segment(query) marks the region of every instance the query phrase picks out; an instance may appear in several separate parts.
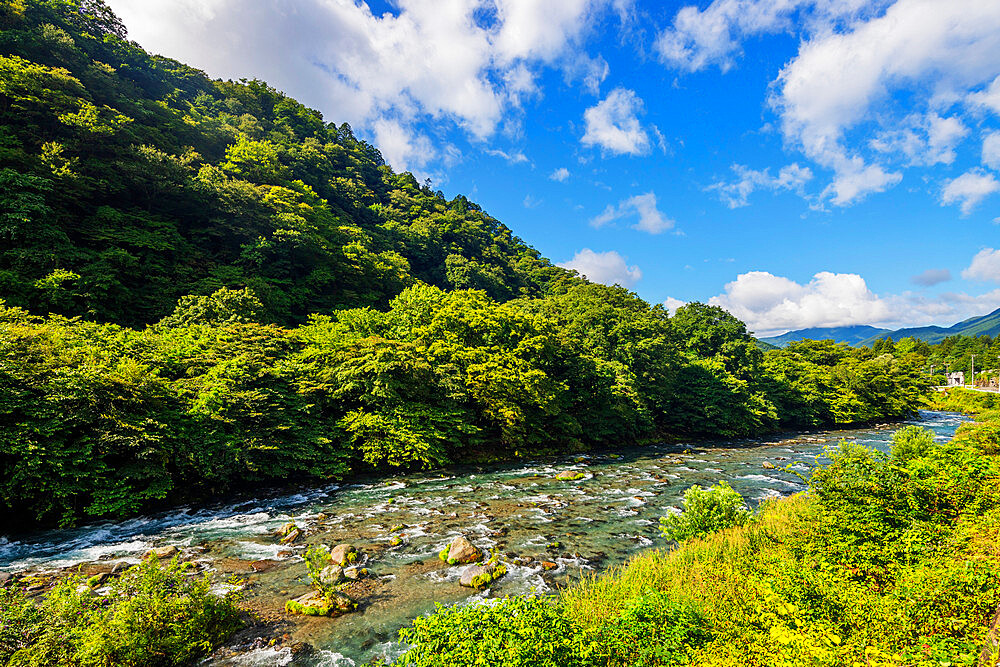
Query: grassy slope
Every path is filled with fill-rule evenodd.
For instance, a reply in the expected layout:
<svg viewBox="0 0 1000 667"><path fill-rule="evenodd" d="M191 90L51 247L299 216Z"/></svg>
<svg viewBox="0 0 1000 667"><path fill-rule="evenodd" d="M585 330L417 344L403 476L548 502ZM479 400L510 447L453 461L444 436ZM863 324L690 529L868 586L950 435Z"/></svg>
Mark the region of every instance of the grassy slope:
<svg viewBox="0 0 1000 667"><path fill-rule="evenodd" d="M628 665L839 666L904 667L995 666L998 658L996 617L1000 612L1000 467L997 456L1000 397L962 392L936 398L935 408L979 412L981 423L962 427L952 443L919 446L908 453L899 444L890 458L845 443L832 463L814 474L810 491L763 505L758 522L686 541L673 551L652 550L575 586L548 601L549 611L519 609L510 625L495 607L485 632L475 607L457 611L442 610L428 620L418 620L408 638L418 646L404 661L406 665L536 665L557 666ZM495 644L503 647L492 662L474 659ZM547 635L536 654L517 647Z"/></svg>

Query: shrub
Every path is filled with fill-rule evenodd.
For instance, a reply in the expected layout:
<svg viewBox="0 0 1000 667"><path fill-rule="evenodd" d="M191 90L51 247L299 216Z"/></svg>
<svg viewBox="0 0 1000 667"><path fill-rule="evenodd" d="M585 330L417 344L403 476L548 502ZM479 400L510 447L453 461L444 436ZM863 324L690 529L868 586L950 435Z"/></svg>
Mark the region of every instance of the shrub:
<svg viewBox="0 0 1000 667"><path fill-rule="evenodd" d="M619 615L588 631L584 653L587 664L644 667L688 664L698 647L710 638L705 621L692 607L672 600L670 596L662 592L649 592L644 595L627 601Z"/></svg>
<svg viewBox="0 0 1000 667"><path fill-rule="evenodd" d="M55 665L152 667L189 664L223 642L239 625L238 612L231 598L212 595L207 576L191 578L188 565L176 561L162 565L154 559L148 559L113 581L106 596L96 595L79 576L68 577L59 583L37 608L19 593L4 592L0 612L0 655L9 667Z"/></svg>
<svg viewBox="0 0 1000 667"><path fill-rule="evenodd" d="M507 597L494 604L482 604L458 607L444 607L439 604L435 613L414 620L411 627L400 630L400 640L413 645L399 660L398 664L407 667L483 667L497 665L508 667L576 667L582 665L576 629L564 616L560 606L553 598L525 597Z"/></svg>
<svg viewBox="0 0 1000 667"><path fill-rule="evenodd" d="M667 538L679 542L729 527L746 525L752 521L754 517L740 494L731 488L727 482L721 480L717 485L704 490L698 485L694 485L685 492L683 500L683 512L678 515L669 515L660 519L660 529Z"/></svg>

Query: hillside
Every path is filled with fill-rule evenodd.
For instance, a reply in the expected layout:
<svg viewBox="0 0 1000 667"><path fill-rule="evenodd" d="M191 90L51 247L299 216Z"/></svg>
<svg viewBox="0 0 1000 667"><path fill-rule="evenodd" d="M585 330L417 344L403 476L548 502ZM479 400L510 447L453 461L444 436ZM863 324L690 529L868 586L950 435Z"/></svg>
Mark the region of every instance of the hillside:
<svg viewBox="0 0 1000 667"><path fill-rule="evenodd" d="M40 314L52 312L135 326L151 323L170 313L181 295L211 293L223 287L250 287L262 302L266 319L283 324L302 323L308 314L355 306L385 307L392 297L417 281L449 289L479 288L498 301L541 295L549 285L573 280L571 272L555 267L464 195L450 199L407 173L394 173L376 148L356 137L347 123L338 125L260 81L219 81L179 62L149 54L128 39L125 27L103 3L93 0L47 0L2 5L0 16L0 299Z"/></svg>
<svg viewBox="0 0 1000 667"><path fill-rule="evenodd" d="M930 343L937 343L948 337L961 335L974 337L985 335L993 337L1000 335L1000 308L986 315L970 318L946 328L934 326L887 330L864 325L845 327L811 328L789 332L779 336L760 338L762 342L781 347L802 340L832 340L856 346L871 346L876 340L890 338L897 341L903 338L911 337Z"/></svg>

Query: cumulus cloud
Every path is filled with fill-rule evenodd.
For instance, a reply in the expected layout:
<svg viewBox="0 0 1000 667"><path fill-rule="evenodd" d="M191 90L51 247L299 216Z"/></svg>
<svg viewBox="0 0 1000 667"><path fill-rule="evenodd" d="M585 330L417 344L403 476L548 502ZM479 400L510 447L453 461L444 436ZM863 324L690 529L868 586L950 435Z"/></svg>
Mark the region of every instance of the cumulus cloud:
<svg viewBox="0 0 1000 667"><path fill-rule="evenodd" d="M597 146L610 153L635 155L644 154L649 151L650 143L649 136L637 117L643 112L643 102L634 91L620 87L611 91L606 98L584 112L586 131L581 141L586 146Z"/></svg>
<svg viewBox="0 0 1000 667"><path fill-rule="evenodd" d="M995 170L1000 170L1000 132L990 132L983 139L981 159L983 164Z"/></svg>
<svg viewBox="0 0 1000 667"><path fill-rule="evenodd" d="M885 123L897 124L899 119L882 109L891 109L892 95L902 91L912 96L912 104L926 107L947 106L995 77L1000 67L995 55L1000 49L1000 3L983 0L951 0L945 4L934 0L899 0L880 16L853 24L848 32L824 32L801 45L798 55L781 70L771 103L781 116L781 127L786 139L819 164L835 171L834 180L825 193L837 204L847 204L897 184L902 174L865 160L847 141L848 132L872 118L872 107L878 102ZM953 144L964 134L956 121L929 115L926 144L936 149L933 161L949 161Z"/></svg>
<svg viewBox="0 0 1000 667"><path fill-rule="evenodd" d="M1000 282L1000 250L989 248L985 248L975 255L969 267L962 271L963 278L974 280L990 282Z"/></svg>
<svg viewBox="0 0 1000 667"><path fill-rule="evenodd" d="M668 297L662 304L667 310L670 314L674 314L677 310L679 308L687 304L688 303L684 301L673 297Z"/></svg>
<svg viewBox="0 0 1000 667"><path fill-rule="evenodd" d="M941 198L942 205L959 203L962 214L967 215L984 199L991 194L1000 190L1000 182L992 175L980 169L973 169L947 182L942 191Z"/></svg>
<svg viewBox="0 0 1000 667"><path fill-rule="evenodd" d="M715 0L703 10L693 6L687 6L678 11L671 25L658 36L655 47L663 61L673 66L690 71L698 71L714 65L725 71L733 67L741 51L740 41L752 36L789 30L793 24L793 19L828 30L833 23L842 22L872 12L885 4L884 0L872 2L865 0Z"/></svg>
<svg viewBox="0 0 1000 667"><path fill-rule="evenodd" d="M915 284L926 287L933 286L945 282L950 281L952 277L949 269L928 269L919 274L912 276L910 281Z"/></svg>
<svg viewBox="0 0 1000 667"><path fill-rule="evenodd" d="M638 266L628 265L625 258L616 251L595 252L589 248L585 248L575 254L571 260L556 265L563 268L575 270L594 282L610 285L618 284L624 287L630 287L641 279L642 273Z"/></svg>
<svg viewBox="0 0 1000 667"><path fill-rule="evenodd" d="M992 311L1000 304L1000 289L980 295L970 295L963 293L947 293L930 297L922 293L904 292L900 294L878 295L871 291L861 275L826 272L816 273L808 283L801 284L788 278L761 271L752 271L740 275L725 286L725 292L709 300L710 304L722 307L745 322L758 336L768 336L791 330L816 327L848 326L861 324L894 328L906 326L949 325L966 318Z"/></svg>
<svg viewBox="0 0 1000 667"><path fill-rule="evenodd" d="M616 205L609 205L602 213L591 220L590 224L598 229L619 219L635 217L636 221L632 228L652 234L658 234L674 227L675 221L669 218L660 211L657 206L657 199L655 193L651 192L627 198Z"/></svg>
<svg viewBox="0 0 1000 667"><path fill-rule="evenodd" d="M792 191L804 197L804 186L814 176L808 167L802 167L797 162L781 168L777 176L771 176L769 169L755 170L743 165L735 164L731 167L737 178L733 181L719 181L707 187L708 191L716 191L724 202L732 209L748 205L748 198L755 190Z"/></svg>
<svg viewBox="0 0 1000 667"><path fill-rule="evenodd" d="M565 182L569 178L570 174L569 170L564 167L560 167L554 171L550 174L549 179L554 181L561 182Z"/></svg>
<svg viewBox="0 0 1000 667"><path fill-rule="evenodd" d="M710 303L724 308L748 324L751 329L760 333L812 327L841 326L861 323L880 322L891 318L892 314L887 304L869 290L863 278L856 274L817 273L808 284L803 285L787 278L762 271L752 271L741 275L725 286L725 294L711 298Z"/></svg>
<svg viewBox="0 0 1000 667"><path fill-rule="evenodd" d="M226 78L257 77L268 81L338 122L349 121L358 129L377 131L394 143L390 161L398 168L421 163L424 139L411 131L418 119L430 119L461 129L477 139L487 139L523 98L539 94L537 79L546 66L575 72L586 53L581 44L588 30L604 12L612 11L611 0L400 0L391 4L392 10L376 15L364 0L275 0L271 2L240 2L236 0L108 0L130 29L130 36L148 49L205 69L210 75ZM599 72L590 74L586 86L603 79Z"/></svg>
<svg viewBox="0 0 1000 667"><path fill-rule="evenodd" d="M706 7L687 6L677 12L671 25L659 35L656 46L663 63L688 72L716 66L724 71L736 65L744 40L765 34L790 33L802 39L797 55L784 66L771 88L770 106L777 112L785 142L834 175L820 197L845 206L898 185L903 175L899 168L953 163L957 147L968 132L962 112L1000 112L1000 63L994 55L1000 51L1000 4L992 0L765 0L715 0ZM740 188L731 189L731 201L741 204Z"/></svg>
<svg viewBox="0 0 1000 667"><path fill-rule="evenodd" d="M903 157L908 165L932 166L939 163L950 164L956 159L955 147L970 131L957 116L944 117L932 112L924 115L911 115L895 128L883 131L871 142L872 148L884 154Z"/></svg>

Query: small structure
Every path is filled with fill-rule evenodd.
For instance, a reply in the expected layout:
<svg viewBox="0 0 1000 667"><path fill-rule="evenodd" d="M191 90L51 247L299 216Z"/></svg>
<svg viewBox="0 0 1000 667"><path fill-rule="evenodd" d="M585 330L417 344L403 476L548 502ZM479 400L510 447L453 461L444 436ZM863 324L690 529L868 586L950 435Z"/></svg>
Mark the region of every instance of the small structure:
<svg viewBox="0 0 1000 667"><path fill-rule="evenodd" d="M965 376L964 372L950 372L946 374L947 384L948 387L961 386L965 385Z"/></svg>

